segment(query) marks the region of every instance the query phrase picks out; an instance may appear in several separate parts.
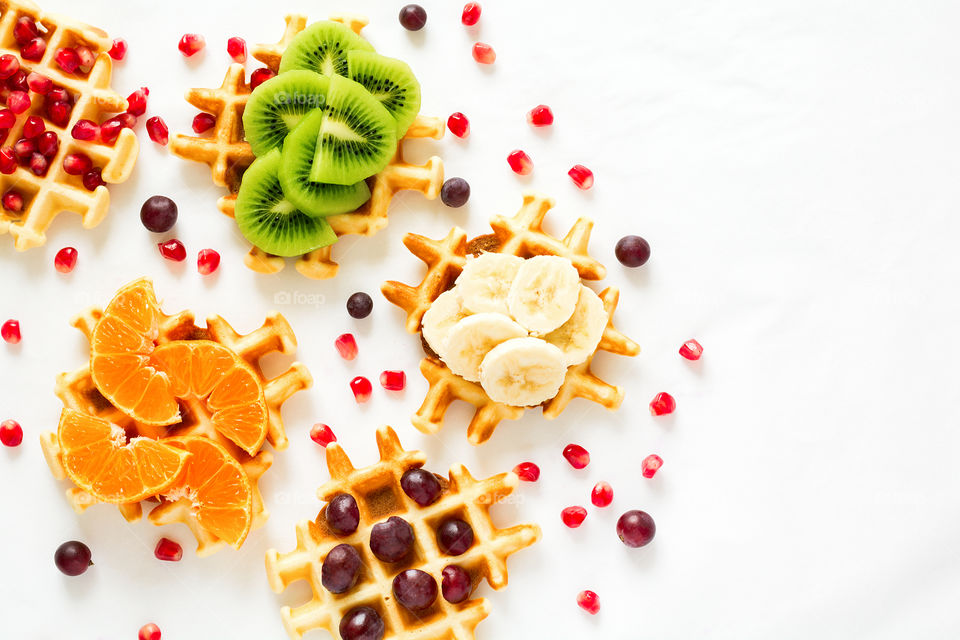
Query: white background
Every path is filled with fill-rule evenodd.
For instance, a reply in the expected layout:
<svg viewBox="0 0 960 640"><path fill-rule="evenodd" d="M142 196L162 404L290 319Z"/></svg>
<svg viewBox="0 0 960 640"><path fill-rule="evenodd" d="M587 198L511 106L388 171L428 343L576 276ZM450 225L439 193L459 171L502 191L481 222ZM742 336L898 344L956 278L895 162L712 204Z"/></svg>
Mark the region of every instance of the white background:
<svg viewBox="0 0 960 640"><path fill-rule="evenodd" d="M470 206L455 211L407 193L396 200L389 227L375 238L345 239L334 249L343 266L335 281L309 282L291 268L276 276L258 276L242 267L245 242L214 206L219 195L205 167L179 160L146 139L133 180L112 189L111 214L97 230L82 230L77 216L62 215L44 247L17 255L8 237L0 238L3 274L0 316L20 319L24 338L19 348L0 344L0 415L20 420L27 434L20 449L0 451L0 636L22 638L133 639L143 622L157 621L166 638L284 638L278 609L304 595L301 588L276 597L262 571L265 550L293 548L295 521L317 514L313 489L327 478L322 451L307 438L314 421L330 423L358 465L374 460L374 427L392 423L407 446L424 448L435 471L462 460L477 475L494 474L529 458L543 467L540 484L522 486L517 503L497 508L497 523L538 522L545 532L541 543L512 557L508 589L489 595L494 613L479 628L478 638L945 638L960 635L960 579L956 391L960 138L958 8L954 3L846 1L543 3L485 1L479 30L459 25L460 3L427 2L429 21L423 33L407 34L396 21L401 2L137 2L46 0L46 9L65 11L130 40L130 54L117 68L114 86L124 95L143 83L151 89L148 115L162 114L173 131L188 131L194 110L181 99L188 86L219 86L228 61L224 41L239 34L252 43L278 39L284 12L301 11L316 19L346 8L372 17L366 34L382 53L408 60L422 81L424 114L468 113L473 135L417 146L414 159L441 154L449 176L465 176L474 188ZM105 303L119 286L143 274L153 278L168 313L192 307L200 318L219 312L244 333L258 326L279 291L323 296L326 304L277 307L290 319L316 383L283 408L291 444L260 483L272 515L241 549L196 560L186 528L125 523L112 507L74 515L42 459L37 435L55 427L61 405L53 394L55 374L82 364L87 344L68 320L89 305ZM608 282L623 289L618 325L644 347L635 360L600 355L595 369L628 390L618 414L579 400L556 422L536 414L502 425L488 445L475 449L465 442L466 408L455 408L438 437L425 437L408 424L427 387L418 372L419 341L402 330L403 315L377 293L386 278L418 282L423 266L399 242L406 231L440 237L454 224L482 234L488 215L514 212L524 189L540 189L558 200L548 225L559 234L581 214L597 220L591 251L609 267ZM185 266L163 262L137 216L140 203L154 192L172 196L181 208L175 233L191 252ZM648 510L658 522L657 538L645 549L629 550L615 539L614 520L630 507ZM368 405L356 406L346 383L356 374L375 378L385 368L405 368L410 383L403 394L376 390ZM56 545L76 537L91 545L96 566L81 578L62 577L51 562ZM569 504L589 504L589 489L601 478L614 484L614 506L591 511L581 530L563 529L558 512ZM647 267L627 271L613 257L614 242L627 232L646 236L654 253ZM158 563L151 550L161 534L180 540L188 551L180 564ZM343 302L357 289L375 294L374 314L361 322L347 317ZM186 30L205 34L209 48L197 61L184 61L175 44ZM535 132L525 124L525 111L543 101L556 111L554 128ZM646 403L664 389L677 396L678 412L667 420L650 417ZM589 468L574 472L560 455L567 442L580 442L594 454ZM533 176L516 178L504 158L515 147L524 147L536 162ZM219 275L203 279L192 264L204 246L224 255ZM350 364L337 357L332 340L346 330L357 334L361 356ZM53 257L66 244L78 247L81 261L69 277L54 272ZM596 171L595 189L579 193L565 174L577 162ZM469 46L478 38L495 46L498 62L487 69L472 62ZM702 363L693 366L676 355L680 343L693 335L706 346ZM604 609L591 619L573 601L584 587L598 591ZM639 461L655 451L666 463L653 481L640 477Z"/></svg>

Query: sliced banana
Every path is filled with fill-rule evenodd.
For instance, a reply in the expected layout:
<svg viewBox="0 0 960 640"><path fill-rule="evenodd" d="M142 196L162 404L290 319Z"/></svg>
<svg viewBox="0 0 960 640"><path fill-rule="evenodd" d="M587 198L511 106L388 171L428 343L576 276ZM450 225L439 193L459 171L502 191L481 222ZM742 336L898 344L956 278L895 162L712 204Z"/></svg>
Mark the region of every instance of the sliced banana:
<svg viewBox="0 0 960 640"><path fill-rule="evenodd" d="M480 380L479 368L486 354L492 349L504 341L514 338L527 336L527 330L506 316L495 313L480 313L465 317L454 325L449 331L440 352L441 358L452 372L470 381L476 382Z"/></svg>
<svg viewBox="0 0 960 640"><path fill-rule="evenodd" d="M457 280L456 289L459 293L463 306L473 313L492 312L508 315L507 298L510 288L519 268L525 261L521 258L510 254L484 253L474 259L468 259L462 273Z"/></svg>
<svg viewBox="0 0 960 640"><path fill-rule="evenodd" d="M567 366L580 364L594 353L601 339L608 321L608 315L599 296L588 287L581 285L580 293L573 315L561 326L543 337L544 340L558 347L563 353Z"/></svg>
<svg viewBox="0 0 960 640"><path fill-rule="evenodd" d="M567 369L563 352L557 347L538 338L527 337L508 340L491 349L483 359L480 369L481 385L489 397L495 401L514 406L535 406L556 396L564 381Z"/></svg>
<svg viewBox="0 0 960 640"><path fill-rule="evenodd" d="M442 355L442 349L451 328L469 314L463 307L456 292L452 289L440 294L423 315L421 323L421 331L424 339L437 354Z"/></svg>
<svg viewBox="0 0 960 640"><path fill-rule="evenodd" d="M568 259L555 256L535 256L524 261L518 270L507 297L507 303L510 314L523 326L531 332L540 335L548 333L559 327L571 317L575 309L580 292L581 283L578 271Z"/></svg>

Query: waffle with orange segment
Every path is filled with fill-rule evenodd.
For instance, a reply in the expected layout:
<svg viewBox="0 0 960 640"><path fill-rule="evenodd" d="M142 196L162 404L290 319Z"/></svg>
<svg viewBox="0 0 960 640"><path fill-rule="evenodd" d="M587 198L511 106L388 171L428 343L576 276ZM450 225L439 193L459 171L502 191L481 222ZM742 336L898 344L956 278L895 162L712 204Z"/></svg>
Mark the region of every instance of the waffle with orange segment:
<svg viewBox="0 0 960 640"><path fill-rule="evenodd" d="M288 445L281 416L282 405L290 396L312 384L308 370L298 362L276 377L267 377L260 365L261 358L270 353L293 354L297 342L284 317L271 313L262 327L241 336L220 316L209 317L205 326L198 326L189 310L170 317L161 311L150 281L143 278L122 288L104 311L92 308L73 322L91 340L91 362L76 371L58 376L56 393L65 404L58 433L44 433L40 442L55 478L72 480L66 496L78 513L96 503L115 503L129 522L142 517L144 504L152 508L148 518L157 525L180 522L188 526L198 540L198 555L206 555L226 544L238 547L251 529L263 524L267 516L257 482L273 461L265 443L280 451Z"/></svg>
<svg viewBox="0 0 960 640"><path fill-rule="evenodd" d="M242 66L234 64L229 68L221 87L214 89L192 89L185 94L188 102L215 117L215 124L210 133L198 136L175 135L171 142L171 150L180 157L210 165L214 184L228 188L229 194L218 200L218 209L227 216L235 217L237 197L245 171L255 160L254 153L244 136L243 115L252 90ZM387 225L389 208L394 195L403 190L419 191L429 200L437 199L443 180L443 164L440 158L432 157L423 165L408 163L403 157L403 140L422 138L440 139L445 132L442 119L417 115L407 130L385 168L365 181L371 197L353 211L324 217L334 237L351 234L370 236ZM307 19L299 14L286 17L286 28L282 38L275 44L254 46L251 53L274 73L279 70L282 56L296 36L307 28ZM336 276L339 266L332 258L332 244L306 252L296 259L296 269L305 276L314 279L327 279ZM286 266L286 259L253 246L245 260L246 266L261 273L277 273ZM332 16L331 20L346 25L357 35L368 22L365 18L354 16Z"/></svg>
<svg viewBox="0 0 960 640"><path fill-rule="evenodd" d="M461 464L452 465L447 479L421 469L427 458L422 452L404 450L392 428L383 427L376 431L380 462L357 470L338 443L329 444L326 454L331 480L318 490L319 498L328 503L314 521L304 521L296 526L297 548L286 554L268 550L266 564L269 583L277 594L301 579L310 583L311 599L300 606L282 608L282 619L290 637L297 640L313 629L326 629L335 637L343 637L363 624L371 635L385 640L407 638L473 640L477 625L490 614L489 601L470 596L482 579L498 591L508 584L507 557L537 541L542 533L536 525L520 525L505 529L495 528L489 513L491 506L511 494L520 481L514 473L504 473L478 482ZM405 548L380 543L383 539L399 541ZM414 591L432 591L432 597L420 598ZM442 580L455 586L438 593Z"/></svg>
<svg viewBox="0 0 960 640"><path fill-rule="evenodd" d="M544 216L553 206L552 199L536 194L527 194L519 211L513 217L495 216L491 219L492 234L482 235L468 241L465 230L454 228L444 239L436 240L408 233L403 242L413 254L427 264L427 274L416 287L391 280L382 285L383 296L407 312L406 329L412 333L421 332L424 345L429 347L429 332L424 331L424 316L432 309L436 313L449 306L449 318L441 318L453 326L467 317L483 316L486 322L490 314L464 310L459 294L451 293L440 299L455 286L470 256L493 254L522 258L519 262L528 263L530 258L549 256L562 258L575 269L576 287L580 280L601 280L606 274L605 266L589 256L587 250L593 221L581 217L563 239L553 237L543 229ZM586 398L615 411L623 401L624 390L593 375L590 366L596 353L602 351L625 356L636 356L640 347L614 327L612 318L619 299L619 290L608 286L599 295L589 322L595 325L596 341L585 351L581 350L582 361L574 357L556 376L555 391L544 400L513 403L491 398L490 391L479 378L468 379L448 366L454 358L441 359L433 348L419 366L429 385L425 400L412 419L414 426L426 433L434 433L442 427L445 414L454 400L461 400L472 404L476 410L466 432L471 443L480 444L488 440L502 419L517 419L534 404L541 405L545 418L556 419L574 398ZM517 325L505 312L501 319L494 319L493 330L501 332L497 341L486 335L488 350L478 353L474 368L495 348L499 349L508 341L517 347L514 353L535 354L544 349L538 342L559 342L554 332L543 334ZM489 287L503 287L504 296L515 279L511 276L493 274ZM522 374L501 365L497 370L522 382L531 376L529 368ZM595 294L590 291L571 301L580 310L580 300ZM459 335L475 340L476 332L461 331ZM565 341L570 336L562 334L564 326L557 330ZM545 288L546 299L555 291Z"/></svg>
<svg viewBox="0 0 960 640"><path fill-rule="evenodd" d="M109 193L105 183L121 183L131 175L138 153L138 142L132 130L123 127L114 141L106 143L99 139L79 140L70 135L74 125L84 119L98 123L127 108L127 101L111 89L112 64L108 53L113 41L103 31L63 16L45 13L28 0L0 0L0 55L16 57L19 69L3 82L8 117L17 119L2 131L0 158L0 193L4 194L4 206L0 211L0 234L9 233L13 236L16 250L22 251L45 244L47 230L61 212L70 211L80 214L84 228L91 228L103 221L109 206ZM81 52L91 60L87 69L83 64L69 73L54 60L62 49ZM35 151L18 162L13 146L21 140ZM19 115L13 116L20 107L10 103L15 100L31 101ZM80 158L67 173L63 161ZM44 131L36 134L36 118L43 119ZM33 86L28 86L27 74L39 74Z"/></svg>

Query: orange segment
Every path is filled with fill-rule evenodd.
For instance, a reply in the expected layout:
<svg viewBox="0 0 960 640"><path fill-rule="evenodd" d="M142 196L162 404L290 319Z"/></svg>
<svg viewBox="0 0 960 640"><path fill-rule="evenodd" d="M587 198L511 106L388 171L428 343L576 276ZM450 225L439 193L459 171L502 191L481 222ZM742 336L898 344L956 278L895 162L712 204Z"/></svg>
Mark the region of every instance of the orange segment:
<svg viewBox="0 0 960 640"><path fill-rule="evenodd" d="M168 425L180 421L179 405L170 390L166 375L151 364L150 360L159 332L160 311L151 280L140 279L123 287L106 308L91 337L91 375L98 390L112 404L131 418L149 425Z"/></svg>
<svg viewBox="0 0 960 640"><path fill-rule="evenodd" d="M101 501L113 503L131 503L159 494L173 484L184 470L189 454L181 449L147 438L136 438L128 442L122 428L105 420L65 408L61 413L58 435L63 465L68 475L75 484Z"/></svg>
<svg viewBox="0 0 960 640"><path fill-rule="evenodd" d="M187 499L192 503L192 509L199 525L209 532L234 547L239 548L250 531L252 520L252 485L242 466L234 459L224 447L207 438L196 436L188 436L177 438L168 438L165 442L189 452L190 458L182 477L164 493L164 497L169 500Z"/></svg>
<svg viewBox="0 0 960 640"><path fill-rule="evenodd" d="M215 342L198 340L172 342L158 347L152 354L153 362L168 375L170 389L179 398L200 400L210 413L211 422L216 431L253 456L262 445L268 430L268 415L262 387L253 369L243 360L229 349Z"/></svg>

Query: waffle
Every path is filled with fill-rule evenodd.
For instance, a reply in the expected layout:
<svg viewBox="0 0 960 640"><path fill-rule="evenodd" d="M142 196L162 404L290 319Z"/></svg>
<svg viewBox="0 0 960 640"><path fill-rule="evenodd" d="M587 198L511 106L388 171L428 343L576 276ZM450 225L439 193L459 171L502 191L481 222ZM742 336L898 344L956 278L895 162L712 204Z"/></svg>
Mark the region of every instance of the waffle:
<svg viewBox="0 0 960 640"><path fill-rule="evenodd" d="M283 554L270 549L265 560L270 587L278 594L298 579L310 582L312 600L295 608L283 607L282 618L290 636L296 640L310 630L324 628L337 638L341 618L355 606L371 606L379 612L386 626L385 639L405 638L473 640L476 627L490 612L486 599L473 599L452 605L439 596L432 608L415 615L398 604L392 594L391 581L398 571L415 567L432 575L439 585L442 568L453 562L469 572L475 585L484 578L493 589L503 588L508 582L506 559L513 553L538 541L541 530L534 525L521 525L501 530L493 526L489 513L489 507L510 494L520 481L514 473L507 473L477 482L460 463L451 467L441 498L431 506L421 508L400 490L400 478L407 469L422 467L426 459L422 451L404 451L394 430L385 426L376 431L380 463L357 470L336 442L327 447L327 464L332 479L317 491L321 500L328 501L339 493L349 493L357 499L361 516L360 528L350 536L338 537L328 530L322 511L316 521L302 521L296 528L297 549ZM416 538L415 559L396 566L381 562L369 550L368 542L371 526L397 514L412 525ZM330 595L321 584L321 562L335 545L349 542L360 552L364 567L358 585L343 595ZM449 515L459 517L473 526L475 545L465 553L455 557L445 556L436 545L434 525Z"/></svg>
<svg viewBox="0 0 960 640"><path fill-rule="evenodd" d="M48 77L75 96L75 102L68 125L61 129L45 119L43 100L33 95L33 105L20 116L5 136L8 144L19 139L26 119L32 115L43 116L47 129L56 132L60 140L59 150L51 160L46 176L36 176L29 168L18 165L12 174L0 176L0 194L14 186L24 199L24 209L17 214L0 208L0 234L9 232L13 237L16 250L22 251L45 244L47 230L59 213L66 211L80 213L84 228L93 228L105 217L109 204L109 191L104 185L91 192L84 187L80 176L68 175L63 169L63 158L70 153L84 153L92 159L95 166L102 167L102 179L108 183L124 182L132 172L138 154L138 141L133 131L124 128L112 146L93 141L76 141L69 132L79 119L88 119L98 123L108 116L127 109L127 101L110 88L112 64L108 53L113 41L103 31L62 16L45 13L28 0L0 0L0 54L12 54L21 60L21 68L28 72L34 71ZM20 16L29 16L45 28L46 52L39 62L22 61L13 34L14 25ZM83 43L96 54L96 61L89 74L65 74L53 60L58 49Z"/></svg>
<svg viewBox="0 0 960 640"><path fill-rule="evenodd" d="M230 65L221 87L217 89L190 89L186 95L187 101L198 108L215 116L216 122L211 135L202 137L177 134L171 140L170 149L182 158L206 163L210 166L214 183L227 189L229 193L218 201L219 211L233 218L236 197L243 173L255 158L243 135L242 114L251 91L242 64ZM403 141L420 138L440 139L446 131L442 119L418 116L398 146L397 152L384 170L369 179L372 197L356 211L326 218L337 235L372 235L387 225L388 210L394 194L403 190L419 191L430 201L438 197L443 181L443 164L440 158L432 157L423 165L410 164L403 159ZM277 43L253 46L252 55L273 71L277 71L282 55L289 43L307 25L307 17L300 15L287 15L284 34ZM296 259L296 269L310 279L328 279L336 276L339 266L332 258L332 245L315 250ZM277 273L285 267L287 260L252 247L244 262L251 270L266 274ZM329 19L347 24L358 35L367 22L365 18L347 15L334 15Z"/></svg>
<svg viewBox="0 0 960 640"><path fill-rule="evenodd" d="M403 309L407 314L406 329L413 334L419 331L423 314L440 294L452 287L463 268L467 255L487 251L513 254L525 258L537 255L555 255L569 258L584 280L599 280L606 276L606 268L586 253L593 222L581 217L562 240L551 236L542 227L545 215L553 206L553 200L542 195L525 194L520 210L512 217L494 216L490 222L493 232L468 241L465 230L454 228L444 239L436 240L408 233L403 242L410 251L427 265L427 274L419 285L413 286L393 281L385 282L381 289L387 299ZM426 433L436 433L443 425L444 417L453 400L461 400L472 404L476 410L467 430L470 443L479 445L489 439L502 419L516 420L526 409L493 402L478 383L470 382L451 372L441 360L431 355L421 361L420 368L429 385L425 400L412 419L414 426ZM570 367L557 395L543 404L543 415L549 419L557 418L572 400L578 397L591 400L613 410L619 407L624 397L623 389L605 382L592 373L590 367L596 352L580 364ZM619 298L619 290L609 286L599 294L610 317L597 350L632 357L639 353L639 346L616 329L612 320Z"/></svg>
<svg viewBox="0 0 960 640"><path fill-rule="evenodd" d="M292 330L281 314L271 312L261 327L246 335L240 335L220 316L207 318L206 328L197 326L193 314L187 310L174 316L161 315L158 344L179 340L212 340L229 348L251 366L263 388L268 411L268 431L266 440L275 450L284 450L288 445L281 414L282 405L293 394L310 386L313 380L304 365L294 362L283 374L268 378L259 364L262 357L270 353L293 354L297 343ZM192 399L181 399L182 423L168 427L154 427L138 423L115 408L96 390L87 364L74 372L59 374L55 391L66 407L103 418L120 426L128 432L150 437L197 435L209 437L225 447L243 466L253 486L253 528L262 525L268 516L258 486L259 479L272 463L272 453L263 449L252 457L216 431L210 423L208 413L202 402ZM191 529L198 541L197 555L206 555L219 549L223 542L199 527L186 500L173 502L150 500L155 505L148 518L157 525L181 522ZM56 432L41 436L43 452L54 476L61 480L67 477L62 465ZM78 513L97 503L96 499L75 486L67 490L68 501ZM72 322L88 339L101 315L101 311L93 307ZM140 503L118 505L125 520L134 521L142 517L144 506Z"/></svg>

